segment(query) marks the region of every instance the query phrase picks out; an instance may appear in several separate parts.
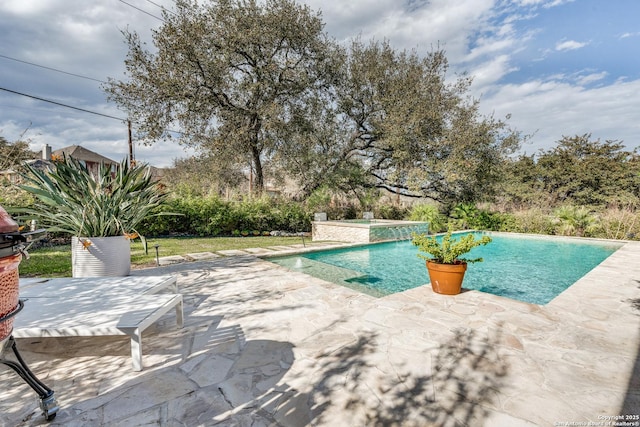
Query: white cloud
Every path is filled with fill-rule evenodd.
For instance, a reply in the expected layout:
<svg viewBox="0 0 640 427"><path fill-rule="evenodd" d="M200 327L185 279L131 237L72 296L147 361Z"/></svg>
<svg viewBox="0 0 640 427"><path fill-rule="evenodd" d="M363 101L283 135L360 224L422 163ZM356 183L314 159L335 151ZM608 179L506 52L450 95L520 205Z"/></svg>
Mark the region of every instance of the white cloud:
<svg viewBox="0 0 640 427"><path fill-rule="evenodd" d="M585 42L579 42L572 40L568 40L566 41L558 42L554 48L558 51L565 51L579 49L589 44Z"/></svg>
<svg viewBox="0 0 640 427"><path fill-rule="evenodd" d="M482 63L470 70L470 75L473 76L473 87L476 92L481 92L484 87L494 84L507 74L518 69L510 64L510 59L508 55L500 55Z"/></svg>
<svg viewBox="0 0 640 427"><path fill-rule="evenodd" d="M545 8L550 8L558 6L575 1L576 0L519 0L518 2L520 6L535 6L535 7L539 6Z"/></svg>
<svg viewBox="0 0 640 427"><path fill-rule="evenodd" d="M640 111L640 99L632 95L640 91L640 80L621 82L590 89L555 80L535 80L522 84L513 84L501 86L496 92L482 100L481 107L485 113L494 113L499 118L511 113L510 124L525 134L534 134L530 143L522 149L530 153L553 147L562 136L591 133L593 138L620 140L629 148L639 146L640 123L637 118L637 111Z"/></svg>
<svg viewBox="0 0 640 427"><path fill-rule="evenodd" d="M594 73L581 76L577 79L577 84L581 86L585 86L590 84L601 80L607 77L608 73L604 71L599 73Z"/></svg>
<svg viewBox="0 0 640 427"><path fill-rule="evenodd" d="M400 2L392 0L361 0L346 2L327 2L323 0L302 0L314 10L321 9L327 32L341 41L359 35L364 41L373 38L380 40L387 39L397 49L412 49L417 48L419 52L425 53L439 44L445 49L451 62L455 62L467 55L469 37L478 30L487 28L494 4L494 0L462 0L454 2L446 0L435 0L428 2Z"/></svg>
<svg viewBox="0 0 640 427"><path fill-rule="evenodd" d="M632 37L636 37L640 36L640 32L626 32L620 36L620 39L623 39Z"/></svg>

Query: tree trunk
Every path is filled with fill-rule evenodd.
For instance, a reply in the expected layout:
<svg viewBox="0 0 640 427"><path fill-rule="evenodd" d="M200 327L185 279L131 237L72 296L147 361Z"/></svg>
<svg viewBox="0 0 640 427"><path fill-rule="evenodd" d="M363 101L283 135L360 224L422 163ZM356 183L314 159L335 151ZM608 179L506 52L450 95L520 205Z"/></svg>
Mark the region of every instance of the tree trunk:
<svg viewBox="0 0 640 427"><path fill-rule="evenodd" d="M264 181L262 163L261 165L260 151L256 147L252 147L252 152L253 164L255 175L254 174L255 179L253 189L254 193L261 194L264 190Z"/></svg>
<svg viewBox="0 0 640 427"><path fill-rule="evenodd" d="M255 174L255 181L252 189L255 194L262 194L264 190L264 184L263 169L261 161L261 151L259 141L259 136L261 125L261 121L257 115L252 115L250 121L250 127L251 149L252 161Z"/></svg>

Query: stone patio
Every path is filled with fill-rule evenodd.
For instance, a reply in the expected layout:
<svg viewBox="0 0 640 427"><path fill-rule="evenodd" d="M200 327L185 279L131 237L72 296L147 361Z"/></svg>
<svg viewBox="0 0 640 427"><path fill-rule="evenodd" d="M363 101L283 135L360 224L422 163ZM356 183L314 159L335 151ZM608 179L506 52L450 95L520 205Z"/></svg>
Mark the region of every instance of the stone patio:
<svg viewBox="0 0 640 427"><path fill-rule="evenodd" d="M617 415L640 415L640 243L632 241L546 306L536 306L474 291L452 297L436 295L426 286L382 298L375 298L298 273L292 272L243 251L230 256L136 271L134 275L176 274L185 302L185 328L176 330L174 314L167 315L144 339L143 372L132 372L128 338L53 338L17 340L24 358L39 378L54 390L61 408L51 425L72 426L100 425L241 426L552 426L564 423L603 425ZM19 426L48 424L40 414L35 393L12 371L0 365L0 425Z"/></svg>

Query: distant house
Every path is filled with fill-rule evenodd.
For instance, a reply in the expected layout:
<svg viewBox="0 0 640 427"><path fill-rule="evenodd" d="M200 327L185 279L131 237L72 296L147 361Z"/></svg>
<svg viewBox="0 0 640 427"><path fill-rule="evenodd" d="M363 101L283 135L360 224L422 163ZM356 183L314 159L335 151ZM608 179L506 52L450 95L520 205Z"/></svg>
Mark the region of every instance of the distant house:
<svg viewBox="0 0 640 427"><path fill-rule="evenodd" d="M50 146L46 145L43 148L43 160L51 161L53 159L62 159L64 156L74 158L83 164L93 174L97 173L100 164L110 165L114 172L118 164L119 163L99 154L78 145L74 145L50 152Z"/></svg>
<svg viewBox="0 0 640 427"><path fill-rule="evenodd" d="M27 160L25 163L37 169L46 169L51 167L54 160L61 159L65 156L74 158L86 166L89 171L93 174L97 173L100 164L110 165L114 173L119 163L99 154L78 145L74 145L53 151L48 144L43 146L41 159ZM11 168L10 170L0 171L0 177L12 183L18 183L20 179L20 174Z"/></svg>

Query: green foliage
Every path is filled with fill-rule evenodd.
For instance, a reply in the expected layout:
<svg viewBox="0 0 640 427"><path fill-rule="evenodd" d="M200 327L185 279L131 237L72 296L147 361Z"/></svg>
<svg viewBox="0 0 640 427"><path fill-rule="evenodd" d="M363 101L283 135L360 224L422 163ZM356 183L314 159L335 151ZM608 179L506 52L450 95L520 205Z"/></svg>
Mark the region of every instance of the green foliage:
<svg viewBox="0 0 640 427"><path fill-rule="evenodd" d="M457 239L452 238L452 232L451 229L443 236L441 241L438 241L437 236L431 236L424 234L413 234L412 243L422 252L426 254L419 253L418 256L426 260L430 260L442 264L456 264L464 262L470 263L481 262L483 258L467 259L459 257L469 252L474 248L481 245L486 245L492 241L489 236L483 236L479 239L475 239L474 234L468 234Z"/></svg>
<svg viewBox="0 0 640 427"><path fill-rule="evenodd" d="M523 155L513 159L506 159L504 165L504 178L499 186L499 195L497 201L508 209L513 210L531 208L541 208L548 207L552 202L552 197L548 192L543 190L543 183L534 156Z"/></svg>
<svg viewBox="0 0 640 427"><path fill-rule="evenodd" d="M500 231L509 231L523 233L554 235L556 228L553 217L545 210L538 208L532 208L530 209L521 209L512 213L511 214L515 224L509 229L504 229Z"/></svg>
<svg viewBox="0 0 640 427"><path fill-rule="evenodd" d="M509 129L504 122L480 115L478 103L468 96L471 80L467 75L452 80L447 78L448 63L443 51L434 51L422 57L413 52L396 51L387 43L354 41L350 48L338 90L338 107L345 120L343 128L348 130L342 140L343 156L355 161L372 177L375 185L393 192L422 196L448 205L463 201L472 201L491 196L501 175L502 159L519 146L519 135Z"/></svg>
<svg viewBox="0 0 640 427"><path fill-rule="evenodd" d="M293 232L309 231L312 214L306 211L302 204L290 201L273 199L267 197L257 198L250 198L240 201L225 201L216 196L201 197L194 196L171 198L163 209L182 214L181 216L163 216L151 219L142 224L140 228L146 234L154 236L182 234L202 236L239 235L243 230L248 235L255 231L263 232L277 230Z"/></svg>
<svg viewBox="0 0 640 427"><path fill-rule="evenodd" d="M296 232L307 231L311 231L311 225L312 213L305 210L302 204L285 201L281 201L271 210L272 214L275 218L272 229L275 230L282 230Z"/></svg>
<svg viewBox="0 0 640 427"><path fill-rule="evenodd" d="M480 225L476 228L484 230L501 231L513 231L516 225L516 218L512 213L492 212L482 210L480 214L479 223Z"/></svg>
<svg viewBox="0 0 640 427"><path fill-rule="evenodd" d="M124 32L129 51L125 61L127 80L110 80L105 88L109 96L138 123L138 136L150 142L166 136L165 130L173 126L181 127L185 136L181 142L196 146L217 162L216 179L231 184L241 169L251 168L258 191L262 189L265 177L283 173L298 182L302 199L324 184L360 199L360 209L371 210L373 205L363 193L372 188L382 188L399 193L423 196L449 205L492 197L502 172L502 160L520 144L520 135L508 128L504 121L480 114L478 102L469 95L471 76L447 77L448 63L444 51L436 50L422 57L414 51L395 51L388 42L354 42L346 49L324 34L321 15L291 0L270 0L264 1L224 0L201 3L194 0L177 0L173 11L163 13L163 24L153 35L154 49L148 50L137 33Z"/></svg>
<svg viewBox="0 0 640 427"><path fill-rule="evenodd" d="M557 203L571 203L577 205L601 206L613 202L624 201L631 196L637 198L640 194L640 169L637 157L632 153L624 150L624 146L620 142L610 141L590 140L591 135L586 134L581 136L565 137L559 141L556 147L540 156L538 160L538 166L545 191L553 194Z"/></svg>
<svg viewBox="0 0 640 427"><path fill-rule="evenodd" d="M621 142L592 140L590 134L562 138L555 147L547 151L541 151L536 160L534 156L524 156L506 163L507 174L502 186L501 203L510 208L545 207L558 207L569 204L579 206L602 207L613 205L622 206L637 204L640 196L640 160L637 153L625 150Z"/></svg>
<svg viewBox="0 0 640 427"><path fill-rule="evenodd" d="M306 200L306 204L309 210L316 212L326 212L330 205L333 197L332 193L327 186L321 186L315 190L308 196Z"/></svg>
<svg viewBox="0 0 640 427"><path fill-rule="evenodd" d="M479 212L478 208L474 204L466 203L462 203L455 206L451 212L451 216L455 221L456 227L466 229L470 228L474 228L478 218Z"/></svg>
<svg viewBox="0 0 640 427"><path fill-rule="evenodd" d="M10 142L0 135L0 171L11 169L18 171L20 171L25 160L33 159L37 157L37 154L29 149L29 143L26 141L20 141Z"/></svg>
<svg viewBox="0 0 640 427"><path fill-rule="evenodd" d="M376 218L396 220L402 220L406 218L409 213L409 209L404 207L399 206L395 204L379 204L374 210L374 217Z"/></svg>
<svg viewBox="0 0 640 427"><path fill-rule="evenodd" d="M555 210L554 214L558 222L558 228L559 234L566 235L575 235L581 237L588 237L592 236L597 227L597 218L588 208L573 206L563 206Z"/></svg>
<svg viewBox="0 0 640 427"><path fill-rule="evenodd" d="M34 198L31 193L25 191L21 189L15 185L4 182L0 182L0 204L6 208L17 207L25 207L30 205L34 203Z"/></svg>
<svg viewBox="0 0 640 427"><path fill-rule="evenodd" d="M241 166L218 159L208 154L203 154L197 156L175 160L172 168L166 168L162 180L170 191L186 196L208 196L221 194L239 190L242 186L248 182L247 177L241 172Z"/></svg>
<svg viewBox="0 0 640 427"><path fill-rule="evenodd" d="M462 228L482 230L501 231L506 231L512 228L515 224L513 216L508 214L504 214L499 212L494 212L484 209L478 209L475 205L466 203L455 206L452 212L452 223L458 228Z"/></svg>
<svg viewBox="0 0 640 427"><path fill-rule="evenodd" d="M155 183L147 166L132 166L126 161L121 162L114 172L110 166L101 164L94 176L84 164L70 157L65 157L62 161L56 162L53 170L49 172L33 168L27 165L27 173L22 176L26 183L19 187L32 194L36 200L31 206L14 209L13 211L36 219L50 231L70 233L75 236L96 237L116 236L134 232L139 224L148 217L163 214L157 211L167 197Z"/></svg>
<svg viewBox="0 0 640 427"><path fill-rule="evenodd" d="M436 233L447 229L447 218L439 212L437 206L430 204L417 204L412 207L408 219L412 221L421 221L428 222L430 231Z"/></svg>

